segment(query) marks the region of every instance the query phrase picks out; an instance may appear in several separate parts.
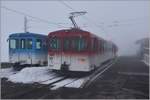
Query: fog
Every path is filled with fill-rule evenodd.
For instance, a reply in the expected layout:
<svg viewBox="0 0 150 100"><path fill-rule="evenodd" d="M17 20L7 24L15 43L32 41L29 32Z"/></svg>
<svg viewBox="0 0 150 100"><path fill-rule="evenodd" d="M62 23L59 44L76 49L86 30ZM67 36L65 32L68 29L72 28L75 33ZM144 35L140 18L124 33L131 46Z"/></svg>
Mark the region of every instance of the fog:
<svg viewBox="0 0 150 100"><path fill-rule="evenodd" d="M118 1L120 0L112 1L70 1L65 1L12 1L1 1L1 6L16 10L17 11L23 12L31 16L33 16L46 20L50 22L49 24L34 18L28 17L28 31L30 32L39 33L47 35L49 32L54 31L60 29L72 27L71 21L68 18L70 12L77 11L87 11L88 13L83 16L82 16L75 18L76 21L78 25L81 29L89 31L107 40L110 40L114 42L118 46L119 50L118 54L121 55L134 55L136 52L138 47L139 46L135 45L135 41L144 37L148 36L150 32L149 28L150 26L150 14L149 16L150 2L148 1ZM23 32L24 30L24 15L23 15L1 8L1 60L4 61L8 61L8 42L6 41L8 37L11 33ZM63 27L53 24L54 23L62 23Z"/></svg>

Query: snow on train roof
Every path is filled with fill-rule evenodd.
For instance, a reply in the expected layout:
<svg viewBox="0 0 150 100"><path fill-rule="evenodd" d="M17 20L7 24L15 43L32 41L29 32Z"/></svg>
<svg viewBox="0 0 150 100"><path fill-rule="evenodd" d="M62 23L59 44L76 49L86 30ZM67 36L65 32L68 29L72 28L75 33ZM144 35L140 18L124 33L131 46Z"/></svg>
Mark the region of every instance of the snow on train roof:
<svg viewBox="0 0 150 100"><path fill-rule="evenodd" d="M27 32L25 33L13 33L8 37L45 37L46 35L34 33Z"/></svg>

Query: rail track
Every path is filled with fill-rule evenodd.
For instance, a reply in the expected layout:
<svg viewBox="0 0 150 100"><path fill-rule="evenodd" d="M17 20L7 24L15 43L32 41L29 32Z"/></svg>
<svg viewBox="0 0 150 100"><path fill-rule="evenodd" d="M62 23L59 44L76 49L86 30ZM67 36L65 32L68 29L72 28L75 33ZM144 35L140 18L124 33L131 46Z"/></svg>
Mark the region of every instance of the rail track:
<svg viewBox="0 0 150 100"><path fill-rule="evenodd" d="M107 64L102 66L89 76L87 78L81 86L81 88L86 88L87 87L95 81L98 80L96 79L100 77L100 75L101 75L113 65L117 60L118 59L114 59Z"/></svg>
<svg viewBox="0 0 150 100"><path fill-rule="evenodd" d="M39 84L43 84L37 88L31 89L24 91L19 91L18 93L14 93L10 95L7 95L3 98L16 98L20 97L21 99L21 97L31 93L33 93L37 91L40 91L41 88L49 87L50 90L55 90L62 87L69 88L69 87L76 88L85 88L92 84L93 82L97 80L98 76L99 77L107 70L116 62L116 59L114 59L108 62L108 63L103 65L100 67L95 71L91 74L90 75L78 78L74 77L62 76L52 73L54 72L50 73L54 75L49 79L44 81L39 82ZM45 94L40 97L42 98L44 97L48 94Z"/></svg>

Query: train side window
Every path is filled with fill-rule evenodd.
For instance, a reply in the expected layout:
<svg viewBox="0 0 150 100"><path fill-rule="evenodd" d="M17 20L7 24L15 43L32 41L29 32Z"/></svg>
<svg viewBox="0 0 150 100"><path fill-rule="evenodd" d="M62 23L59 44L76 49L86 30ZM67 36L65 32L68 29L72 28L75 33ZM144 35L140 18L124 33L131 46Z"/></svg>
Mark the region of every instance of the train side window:
<svg viewBox="0 0 150 100"><path fill-rule="evenodd" d="M95 37L94 42L94 49L96 52L97 48L97 39Z"/></svg>
<svg viewBox="0 0 150 100"><path fill-rule="evenodd" d="M101 44L101 48L103 54L104 52L104 42L102 41Z"/></svg>
<svg viewBox="0 0 150 100"><path fill-rule="evenodd" d="M41 49L42 45L42 43L41 39L36 39L36 49Z"/></svg>
<svg viewBox="0 0 150 100"><path fill-rule="evenodd" d="M77 51L79 50L79 38L75 37L77 38L74 38L72 43L73 45L73 49Z"/></svg>
<svg viewBox="0 0 150 100"><path fill-rule="evenodd" d="M86 38L80 38L80 47L79 45L80 49L81 50L85 50L87 47L87 43L85 39Z"/></svg>
<svg viewBox="0 0 150 100"><path fill-rule="evenodd" d="M10 39L10 48L12 49L16 49L16 39Z"/></svg>
<svg viewBox="0 0 150 100"><path fill-rule="evenodd" d="M104 50L106 53L107 49L107 42L105 42L104 46Z"/></svg>
<svg viewBox="0 0 150 100"><path fill-rule="evenodd" d="M25 49L25 39L21 39L21 40L20 44L21 43L20 45L21 49Z"/></svg>
<svg viewBox="0 0 150 100"><path fill-rule="evenodd" d="M100 39L99 44L99 50L101 54L102 52L102 41Z"/></svg>
<svg viewBox="0 0 150 100"><path fill-rule="evenodd" d="M105 50L107 53L108 51L108 43L106 41Z"/></svg>
<svg viewBox="0 0 150 100"><path fill-rule="evenodd" d="M19 39L16 39L16 49L19 49Z"/></svg>
<svg viewBox="0 0 150 100"><path fill-rule="evenodd" d="M32 39L27 39L27 49L32 49L32 43L33 45Z"/></svg>
<svg viewBox="0 0 150 100"><path fill-rule="evenodd" d="M92 38L91 43L91 49L93 52L94 44L94 40Z"/></svg>
<svg viewBox="0 0 150 100"><path fill-rule="evenodd" d="M103 53L105 53L105 43L104 40L102 44L104 45L102 45Z"/></svg>
<svg viewBox="0 0 150 100"><path fill-rule="evenodd" d="M79 38L75 37L72 39L72 49L76 51L78 51Z"/></svg>
<svg viewBox="0 0 150 100"><path fill-rule="evenodd" d="M97 49L97 42L96 38L93 38L92 41L92 51L96 51Z"/></svg>

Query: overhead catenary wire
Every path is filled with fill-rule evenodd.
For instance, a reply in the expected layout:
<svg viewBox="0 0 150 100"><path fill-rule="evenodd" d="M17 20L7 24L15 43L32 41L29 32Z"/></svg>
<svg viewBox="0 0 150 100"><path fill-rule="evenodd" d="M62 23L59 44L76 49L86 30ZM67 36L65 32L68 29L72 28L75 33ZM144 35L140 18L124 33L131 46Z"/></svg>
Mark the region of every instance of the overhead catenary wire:
<svg viewBox="0 0 150 100"><path fill-rule="evenodd" d="M62 0L59 0L60 2L68 8L74 11L76 11L76 10L67 4Z"/></svg>
<svg viewBox="0 0 150 100"><path fill-rule="evenodd" d="M103 26L95 23L94 21L87 17L86 16L82 16L82 18L83 18L94 25L95 26L99 28L101 28L101 30L103 30L106 34L106 31ZM66 3L62 0L59 0L60 2L61 3L65 6L71 10L75 12L76 12L78 11Z"/></svg>
<svg viewBox="0 0 150 100"><path fill-rule="evenodd" d="M142 19L146 17L138 18L134 18L119 20L115 20L110 23L112 24L105 25L105 23L100 23L96 22L90 18L89 18L86 16L82 16L82 18L86 19L86 20L95 26L102 29L103 31L107 33L105 29L107 27L108 28L112 27L110 28L115 27L117 27L121 25L122 26L125 22L125 24L128 23L134 23L132 22L137 23L141 21L145 19ZM78 11L76 10L68 4L61 0L59 0L62 4L68 8L73 11Z"/></svg>
<svg viewBox="0 0 150 100"><path fill-rule="evenodd" d="M120 20L115 20L111 23L113 24L111 24L104 26L104 22L103 24L96 22L93 20L92 20L86 16L82 16L82 18L86 19L87 21L91 23L95 26L99 28L102 28L100 29L106 32L104 33L107 33L105 29L107 27L108 28L112 27L110 28L114 27L118 26L117 27L121 25L119 24L126 23L128 21L130 21L129 23L131 23L131 21L136 21L140 20L138 19L140 18L131 19L127 20L129 19L123 20L123 22ZM46 20L43 19L38 17L32 16L26 13L16 10L3 6L0 7L7 10L21 15L30 17L30 18L38 20L44 23L45 23L57 26L58 27L67 27L61 24L67 24L65 23L57 23ZM75 9L63 1L61 0L59 0L62 4L68 8L73 11L77 11Z"/></svg>
<svg viewBox="0 0 150 100"><path fill-rule="evenodd" d="M31 18L36 19L42 22L53 25L61 27L66 27L62 25L59 24L61 23L57 23L51 22L49 21L38 17L32 16L23 12L12 9L4 6L1 6L1 8L5 9L12 12L25 16L27 16Z"/></svg>

